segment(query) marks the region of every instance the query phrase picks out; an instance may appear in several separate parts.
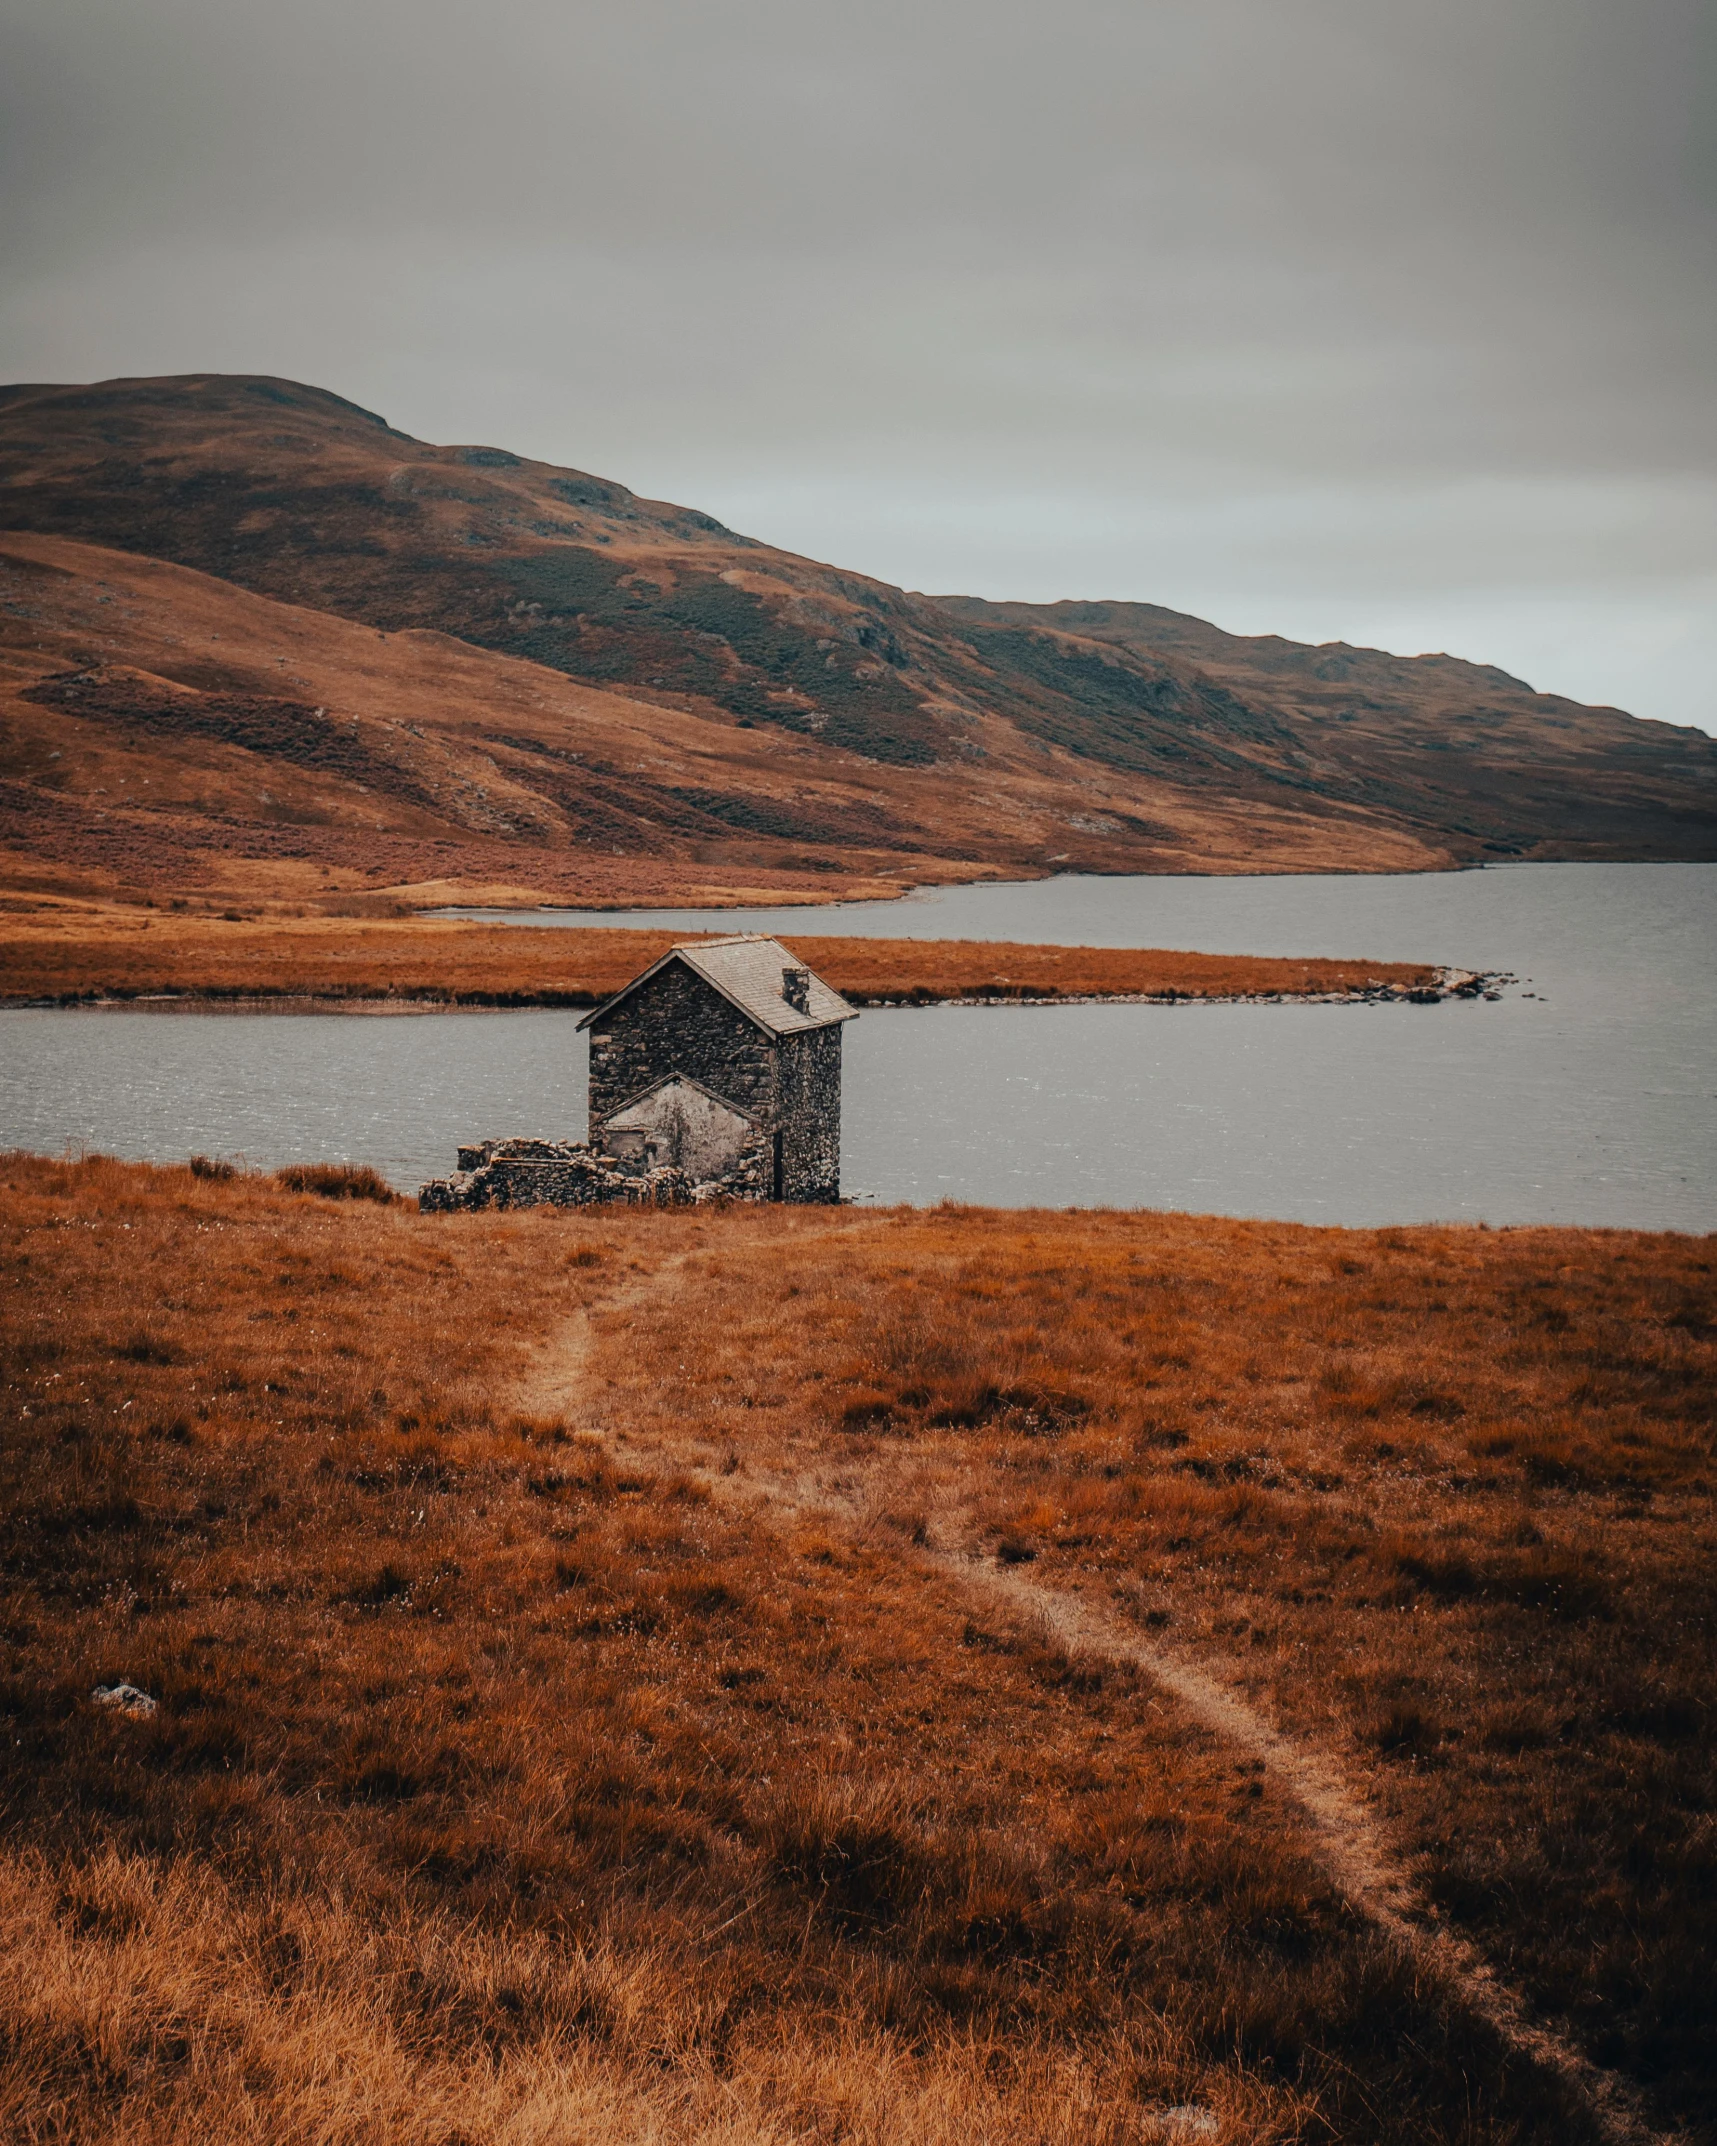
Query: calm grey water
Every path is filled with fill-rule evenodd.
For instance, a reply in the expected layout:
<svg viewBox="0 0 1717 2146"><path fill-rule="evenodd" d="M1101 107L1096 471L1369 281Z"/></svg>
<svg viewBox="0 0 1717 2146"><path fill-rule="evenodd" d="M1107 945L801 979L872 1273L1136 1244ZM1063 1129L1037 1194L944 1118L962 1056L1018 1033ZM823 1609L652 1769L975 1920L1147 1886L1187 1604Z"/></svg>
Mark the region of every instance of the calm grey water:
<svg viewBox="0 0 1717 2146"><path fill-rule="evenodd" d="M919 894L903 902L801 910L551 913L528 920L556 927L614 923L1172 947L1426 960L1513 971L1522 981L1502 1002L1417 1007L1123 1006L872 1011L846 1030L844 1177L848 1188L882 1200L1139 1205L1358 1224L1452 1218L1717 1229L1717 865L1545 865L1419 878L1066 879ZM0 1013L0 1142L42 1150L87 1147L147 1158L235 1152L261 1164L325 1157L370 1161L403 1188L450 1169L458 1141L519 1132L581 1134L586 1060L573 1016L548 1012L403 1016L17 1011Z"/></svg>

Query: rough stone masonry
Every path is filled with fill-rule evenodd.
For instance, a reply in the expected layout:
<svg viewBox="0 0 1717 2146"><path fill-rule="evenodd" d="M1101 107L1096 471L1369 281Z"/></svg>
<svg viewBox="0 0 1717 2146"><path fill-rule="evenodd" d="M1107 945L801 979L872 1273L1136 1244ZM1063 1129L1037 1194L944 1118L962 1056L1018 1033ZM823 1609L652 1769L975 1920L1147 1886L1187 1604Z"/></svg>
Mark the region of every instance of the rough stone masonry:
<svg viewBox="0 0 1717 2146"><path fill-rule="evenodd" d="M583 1144L520 1138L460 1148L456 1175L424 1185L419 1204L426 1210L632 1202L679 1204L721 1198L831 1204L839 1199L841 1028L857 1011L771 937L741 935L678 945L578 1024L590 1032L589 1139Z"/></svg>

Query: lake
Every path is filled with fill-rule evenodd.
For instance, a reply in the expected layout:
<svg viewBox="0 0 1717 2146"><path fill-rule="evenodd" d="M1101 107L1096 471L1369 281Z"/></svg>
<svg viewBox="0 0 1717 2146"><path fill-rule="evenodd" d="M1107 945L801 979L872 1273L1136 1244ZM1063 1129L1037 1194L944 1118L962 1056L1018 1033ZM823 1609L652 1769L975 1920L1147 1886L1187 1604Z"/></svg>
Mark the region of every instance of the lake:
<svg viewBox="0 0 1717 2146"><path fill-rule="evenodd" d="M1087 1006L873 1010L847 1028L843 1173L848 1191L880 1201L1149 1206L1357 1225L1444 1219L1717 1229L1717 865L1568 865L1410 877L1086 878L923 892L897 903L713 912L546 912L510 919L524 929L614 925L987 939L1435 961L1516 974L1503 1001L1416 1006ZM264 1165L324 1157L371 1162L404 1190L451 1169L457 1143L494 1135L583 1133L586 1057L572 1014L548 1012L394 1014L13 1010L0 1013L0 1141L40 1151L87 1148L160 1159L224 1152Z"/></svg>

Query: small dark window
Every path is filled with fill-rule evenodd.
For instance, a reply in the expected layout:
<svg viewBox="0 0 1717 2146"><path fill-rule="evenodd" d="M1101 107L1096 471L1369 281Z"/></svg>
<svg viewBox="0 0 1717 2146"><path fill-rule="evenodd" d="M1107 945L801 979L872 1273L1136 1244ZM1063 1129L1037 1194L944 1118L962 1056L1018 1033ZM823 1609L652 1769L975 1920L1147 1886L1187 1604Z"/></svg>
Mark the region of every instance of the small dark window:
<svg viewBox="0 0 1717 2146"><path fill-rule="evenodd" d="M784 1131L778 1128L773 1134L773 1175L772 1198L778 1202L784 1201L785 1192Z"/></svg>

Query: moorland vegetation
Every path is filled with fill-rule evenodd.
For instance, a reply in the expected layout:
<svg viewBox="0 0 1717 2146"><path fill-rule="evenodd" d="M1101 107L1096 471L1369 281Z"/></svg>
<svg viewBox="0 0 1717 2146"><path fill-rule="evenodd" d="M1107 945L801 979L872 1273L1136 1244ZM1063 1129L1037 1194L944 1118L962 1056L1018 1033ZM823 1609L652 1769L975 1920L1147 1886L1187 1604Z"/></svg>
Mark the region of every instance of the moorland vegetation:
<svg viewBox="0 0 1717 2146"><path fill-rule="evenodd" d="M1049 872L1421 871L1514 857L1706 857L1717 854L1709 787L1717 746L1699 732L1578 705L1481 664L1231 633L1150 603L999 604L915 594L739 536L704 514L497 448L422 443L335 395L289 381L200 375L0 391L0 873L13 883L70 892L272 890L299 899L329 883L416 889L413 897L734 902L770 893L801 898Z"/></svg>
<svg viewBox="0 0 1717 2146"><path fill-rule="evenodd" d="M1708 2137L1713 2099L1712 1417L1717 1261L1710 1239L1558 1230L1323 1230L1146 1214L767 1210L454 1216L221 1171L5 1160L0 1735L0 2133L23 2140L628 2140L1581 2142L1648 2124ZM1318 1825L1293 1753L1339 1771L1424 1947L1378 1917ZM1459 1935L1536 2019L1622 2083L1613 2102L1436 1963L1439 1932ZM158 1702L148 1715L91 1702L121 1680ZM1053 1604L1077 1607L1095 1637L1070 1644ZM1273 1721L1267 1757L1233 1723ZM1231 1710L1198 1705L1193 1670Z"/></svg>
<svg viewBox="0 0 1717 2146"><path fill-rule="evenodd" d="M590 1006L613 994L685 935L652 930L526 928L453 919L295 914L259 903L213 911L179 902L137 904L39 903L0 919L0 1000L78 1001L176 995L205 999L303 998L507 1006ZM798 954L854 1004L982 999L1332 997L1437 993L1442 972L1422 964L1218 955L1174 951L796 936Z"/></svg>

